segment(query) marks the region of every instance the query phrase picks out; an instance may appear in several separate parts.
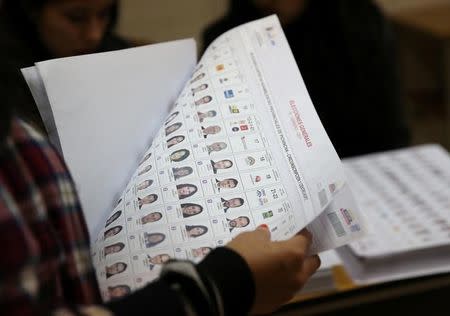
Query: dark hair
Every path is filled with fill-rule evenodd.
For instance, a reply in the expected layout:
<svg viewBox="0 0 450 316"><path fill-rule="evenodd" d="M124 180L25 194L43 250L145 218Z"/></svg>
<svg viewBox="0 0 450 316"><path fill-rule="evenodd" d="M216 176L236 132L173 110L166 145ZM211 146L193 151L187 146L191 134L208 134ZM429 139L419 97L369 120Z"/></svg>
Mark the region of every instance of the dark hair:
<svg viewBox="0 0 450 316"><path fill-rule="evenodd" d="M38 20L43 10L48 4L58 2L53 0L0 0L0 40L3 49L0 53L0 69L8 72L1 75L0 97L2 110L6 110L9 108L14 109L14 114L33 125L45 134L46 129L32 95L20 71L21 68L32 66L35 62L60 57L53 55L38 31ZM109 12L109 23L106 27L103 37L96 48L96 52L101 52L130 47L129 43L114 35L113 31L117 21L119 1L115 0L111 4ZM4 135L8 129L8 125L3 122L9 121L2 111L0 126L0 142L4 141ZM7 82L8 88L4 87ZM4 94L8 95L6 99Z"/></svg>
<svg viewBox="0 0 450 316"><path fill-rule="evenodd" d="M208 231L208 227L204 225L187 225L185 226L187 231L189 232L193 229L196 228L202 228L203 230L203 231L200 235L192 236L193 237L198 237L203 235L207 233Z"/></svg>
<svg viewBox="0 0 450 316"><path fill-rule="evenodd" d="M180 122L176 122L178 123L175 123L166 127L165 130L166 136L167 136L176 131L182 126L182 123ZM168 129L172 127L173 126L177 127L176 128L175 130L168 132Z"/></svg>
<svg viewBox="0 0 450 316"><path fill-rule="evenodd" d="M141 217L141 221L142 223L142 218L144 218L149 215L152 214L159 214L160 216L158 220L157 221L161 220L163 216L164 215L160 212L152 212L150 213L149 213Z"/></svg>
<svg viewBox="0 0 450 316"><path fill-rule="evenodd" d="M202 102L207 103L211 102L213 98L211 97L213 96L208 95L206 96L204 96L194 101L196 102L200 102L198 101L202 100ZM209 101L204 101L204 100L208 100Z"/></svg>
<svg viewBox="0 0 450 316"><path fill-rule="evenodd" d="M174 139L181 137L184 138L179 142L176 144L183 142L185 140L185 136L181 135L177 135L175 136L174 136L167 140L167 144L168 143ZM168 149L169 148L172 146L175 146L173 145L168 145Z"/></svg>
<svg viewBox="0 0 450 316"><path fill-rule="evenodd" d="M106 273L106 278L108 278L116 274L117 274L121 273L125 271L127 267L127 264L123 262L117 262L112 265L121 264L124 266L124 269L121 271L117 273L112 274L107 272Z"/></svg>
<svg viewBox="0 0 450 316"><path fill-rule="evenodd" d="M146 248L149 248L157 245L164 241L166 239L166 235L162 233L144 233L144 239L148 238L149 237L156 235L161 236L162 238L161 240L157 242L153 242L147 241L145 239L145 243Z"/></svg>
<svg viewBox="0 0 450 316"><path fill-rule="evenodd" d="M214 162L213 160L213 162L214 164L219 162L222 161L224 162L227 161L231 163L230 167L227 168L230 168L234 165L232 160L228 159L221 159L223 160L216 161Z"/></svg>
<svg viewBox="0 0 450 316"><path fill-rule="evenodd" d="M190 172L186 175L189 175L193 173L193 168L189 166L185 166L181 167L176 168L178 167L176 167L172 168L172 171L175 179L179 179L180 178L184 176L179 176L175 174L177 171L182 170L187 170Z"/></svg>
<svg viewBox="0 0 450 316"><path fill-rule="evenodd" d="M240 216L232 220L235 220L239 218L246 218L247 220L247 224L244 226L241 227L245 227L249 225L250 223L250 218L247 216Z"/></svg>
<svg viewBox="0 0 450 316"><path fill-rule="evenodd" d="M242 206L245 202L246 201L242 198L232 198L229 200L235 199L239 200ZM225 201L230 201L228 200L227 200Z"/></svg>
<svg viewBox="0 0 450 316"><path fill-rule="evenodd" d="M150 179L146 179L148 180L145 180L138 184L137 186L139 186L144 183L147 183L148 181L149 185L147 187L151 186L154 182L154 180Z"/></svg>
<svg viewBox="0 0 450 316"><path fill-rule="evenodd" d="M219 182L223 181L228 180L232 181L235 185L236 186L237 186L239 182L237 182L239 181L233 178L226 178L228 179L224 179L220 181Z"/></svg>
<svg viewBox="0 0 450 316"><path fill-rule="evenodd" d="M181 161L185 159L190 155L190 151L186 149L178 149L180 150L175 151L170 154L170 157L174 154L179 152L183 152L183 156L182 157L178 159L174 159L170 158L171 160L176 162Z"/></svg>
<svg viewBox="0 0 450 316"><path fill-rule="evenodd" d="M121 216L122 212L121 210L120 210L116 212L109 217L106 222L105 227L109 226L112 223Z"/></svg>
<svg viewBox="0 0 450 316"><path fill-rule="evenodd" d="M119 231L113 235L116 235L122 231L123 227L120 225L116 226L115 226L109 229L104 232L104 236L106 237L106 236L109 232L114 230L118 228L119 228Z"/></svg>
<svg viewBox="0 0 450 316"><path fill-rule="evenodd" d="M35 18L43 8L46 5L53 0L2 0L0 3L0 15L1 19L6 19L23 38L27 43L32 45L33 50L40 51L44 59L50 58L51 56L48 50L40 40L40 37L38 32ZM111 34L117 23L118 17L119 1L117 0L113 2L111 7L110 20L106 30L105 37Z"/></svg>
<svg viewBox="0 0 450 316"><path fill-rule="evenodd" d="M158 201L158 195L154 193L153 193L151 194L150 194L144 197L144 198L148 196L153 196L156 202L157 199Z"/></svg>
<svg viewBox="0 0 450 316"><path fill-rule="evenodd" d="M172 121L179 113L179 111L176 111L172 113L167 117L165 124L166 125Z"/></svg>
<svg viewBox="0 0 450 316"><path fill-rule="evenodd" d="M182 212L183 217L186 218L200 214L202 211L203 213L203 206L199 205L200 204L190 203L183 203L185 204L181 204ZM192 206L196 206L200 208L200 211L198 213L192 214L185 214L183 209Z"/></svg>
<svg viewBox="0 0 450 316"><path fill-rule="evenodd" d="M125 245L123 242L118 242L104 247L105 249L110 247L119 246L120 248L119 252L120 251L123 249L124 249Z"/></svg>
<svg viewBox="0 0 450 316"><path fill-rule="evenodd" d="M158 200L158 195L153 193L148 195L147 195L141 198L142 197L138 197L138 206L140 210L145 204L151 204ZM144 199L148 197L152 197L153 199L154 200L148 203L144 203L143 200Z"/></svg>
<svg viewBox="0 0 450 316"><path fill-rule="evenodd" d="M192 184L178 184L180 185L176 185L177 190L182 188L185 187L190 187L195 189L194 191L186 195L182 195L181 197L178 193L180 199L188 198L189 197L195 194L198 190L197 186Z"/></svg>
<svg viewBox="0 0 450 316"><path fill-rule="evenodd" d="M151 152L147 154L146 154L139 163L139 166L149 159L152 155L152 152Z"/></svg>

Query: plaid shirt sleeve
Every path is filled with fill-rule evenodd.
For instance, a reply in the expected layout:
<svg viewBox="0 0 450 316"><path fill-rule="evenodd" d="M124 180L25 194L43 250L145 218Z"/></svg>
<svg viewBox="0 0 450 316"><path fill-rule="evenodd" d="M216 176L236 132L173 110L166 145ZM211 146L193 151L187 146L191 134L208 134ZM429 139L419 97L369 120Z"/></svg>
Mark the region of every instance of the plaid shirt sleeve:
<svg viewBox="0 0 450 316"><path fill-rule="evenodd" d="M0 310L3 315L29 315L44 314L67 315L76 314L109 315L108 311L99 306L101 302L97 283L90 256L88 235L87 230L72 180L63 161L53 148L29 126L16 118L5 146L0 151L0 249L1 253L0 266Z"/></svg>

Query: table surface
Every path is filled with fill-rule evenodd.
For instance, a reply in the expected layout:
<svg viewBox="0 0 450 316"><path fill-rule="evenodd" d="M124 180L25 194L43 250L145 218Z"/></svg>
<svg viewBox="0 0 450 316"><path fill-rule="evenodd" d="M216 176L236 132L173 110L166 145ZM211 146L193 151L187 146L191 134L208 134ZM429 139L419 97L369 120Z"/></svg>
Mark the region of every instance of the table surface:
<svg viewBox="0 0 450 316"><path fill-rule="evenodd" d="M344 278L337 281L338 290L297 296L292 302L276 312L273 316L291 316L300 315L304 316L332 314L333 315L363 315L367 314L391 315L395 311L405 314L415 315L415 312L423 309L429 312L430 304L439 311L445 310L449 312L441 314L450 315L450 306L448 299L450 296L450 273L437 275L427 276L367 286L354 286L346 276L340 276ZM339 275L344 271L337 271Z"/></svg>

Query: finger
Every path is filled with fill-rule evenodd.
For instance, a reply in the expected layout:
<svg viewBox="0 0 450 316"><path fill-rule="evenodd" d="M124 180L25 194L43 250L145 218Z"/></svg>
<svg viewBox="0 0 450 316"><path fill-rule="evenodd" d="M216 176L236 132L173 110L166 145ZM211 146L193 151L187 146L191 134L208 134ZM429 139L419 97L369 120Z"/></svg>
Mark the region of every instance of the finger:
<svg viewBox="0 0 450 316"><path fill-rule="evenodd" d="M308 257L304 260L302 268L302 272L304 275L304 276L308 278L317 271L318 268L320 267L321 261L320 257L318 255L314 255Z"/></svg>
<svg viewBox="0 0 450 316"><path fill-rule="evenodd" d="M312 256L310 256L303 260L303 263L301 267L299 272L297 272L296 276L297 277L293 279L294 283L293 284L293 288L300 290L308 281L311 276L316 272L320 265L320 258L316 255Z"/></svg>
<svg viewBox="0 0 450 316"><path fill-rule="evenodd" d="M287 247L290 247L295 248L300 250L306 254L308 253L312 240L312 235L308 232L303 232L304 231L301 232L290 239L285 241Z"/></svg>
<svg viewBox="0 0 450 316"><path fill-rule="evenodd" d="M269 227L265 224L260 224L256 229L256 231L263 235L266 239L270 240L271 234Z"/></svg>
<svg viewBox="0 0 450 316"><path fill-rule="evenodd" d="M311 239L312 241L312 233L306 228L302 229L298 234L297 232L297 237L298 235L303 236L308 239Z"/></svg>

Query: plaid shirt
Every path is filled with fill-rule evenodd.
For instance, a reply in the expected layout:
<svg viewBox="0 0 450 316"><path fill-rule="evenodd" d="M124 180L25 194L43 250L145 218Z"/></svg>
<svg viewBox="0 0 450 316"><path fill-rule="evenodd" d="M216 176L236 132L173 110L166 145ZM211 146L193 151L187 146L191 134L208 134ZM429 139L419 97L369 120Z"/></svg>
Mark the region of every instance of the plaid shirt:
<svg viewBox="0 0 450 316"><path fill-rule="evenodd" d="M28 125L16 118L12 125L11 132L6 141L6 147L1 150L0 157L0 312L6 315L91 314L100 315L109 314L105 309L91 305L101 303L98 287L90 256L88 236L87 230L72 180L62 159L48 143Z"/></svg>

